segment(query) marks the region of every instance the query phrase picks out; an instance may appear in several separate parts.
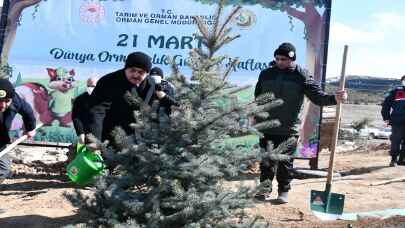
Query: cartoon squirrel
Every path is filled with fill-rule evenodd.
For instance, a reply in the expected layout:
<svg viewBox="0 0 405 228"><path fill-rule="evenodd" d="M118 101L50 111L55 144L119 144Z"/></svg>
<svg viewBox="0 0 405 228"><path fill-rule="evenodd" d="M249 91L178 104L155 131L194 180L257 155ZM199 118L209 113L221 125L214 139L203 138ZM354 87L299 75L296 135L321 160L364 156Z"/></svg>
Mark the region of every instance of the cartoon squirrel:
<svg viewBox="0 0 405 228"><path fill-rule="evenodd" d="M47 68L48 74L50 78L49 87L54 90L50 93L49 108L51 111L53 118L59 121L60 126L67 127L71 127L72 121L71 114L72 106L72 102L74 95L75 80L74 78L75 72L73 69L69 71L61 67L55 69ZM46 124L51 124L50 122Z"/></svg>

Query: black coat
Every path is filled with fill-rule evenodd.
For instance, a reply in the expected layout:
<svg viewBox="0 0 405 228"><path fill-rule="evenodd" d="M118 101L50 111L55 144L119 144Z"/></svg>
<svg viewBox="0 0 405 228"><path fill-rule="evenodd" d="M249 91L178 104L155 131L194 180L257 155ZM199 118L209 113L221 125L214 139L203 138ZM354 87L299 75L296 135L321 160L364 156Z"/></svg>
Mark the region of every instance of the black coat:
<svg viewBox="0 0 405 228"><path fill-rule="evenodd" d="M146 78L137 88L127 80L123 69L122 69L102 77L98 82L91 96L92 102L90 111L91 115L91 120L89 128L92 134L98 138L103 140L107 139L111 139L111 131L116 127L121 127L128 134L134 133L129 124L136 122L133 111L139 108L131 105L125 97L130 94L132 89L136 89L139 96L144 100L145 100L150 89L153 95L149 101L149 104L158 99L155 94L155 88L151 87L149 82ZM174 98L169 95L169 91L165 91L163 86L163 91L167 94L163 99L159 100L161 106L168 108L172 105L176 104Z"/></svg>
<svg viewBox="0 0 405 228"><path fill-rule="evenodd" d="M76 97L73 103L72 114L72 119L74 126L77 135L89 133L90 131L88 128L88 122L89 124L91 120L90 109L91 99L90 95L86 92Z"/></svg>
<svg viewBox="0 0 405 228"><path fill-rule="evenodd" d="M164 92L165 90L165 92L169 97L174 98L175 96L175 89L173 84L168 81L164 80L162 80L161 83L161 87ZM158 111L163 111L165 115L170 115L171 110L170 107L170 106L165 105L167 106L160 106L160 110Z"/></svg>
<svg viewBox="0 0 405 228"><path fill-rule="evenodd" d="M24 124L25 130L28 131L34 130L36 126L36 120L32 109L30 105L17 94L15 94L12 99L11 105L2 113L0 113L0 147L10 143L9 131L13 120L16 114L21 114Z"/></svg>
<svg viewBox="0 0 405 228"><path fill-rule="evenodd" d="M264 93L273 93L276 98L282 99L284 103L280 106L274 108L269 111L270 119L278 119L282 125L278 127L269 129L263 133L278 135L294 135L298 133L296 126L298 122L298 116L304 100L304 96L308 97L313 103L320 106L335 105L336 101L334 95L328 95L323 91L318 83L309 76L307 72L297 65L294 68L282 70L274 66L264 70L260 74L255 90L255 98Z"/></svg>

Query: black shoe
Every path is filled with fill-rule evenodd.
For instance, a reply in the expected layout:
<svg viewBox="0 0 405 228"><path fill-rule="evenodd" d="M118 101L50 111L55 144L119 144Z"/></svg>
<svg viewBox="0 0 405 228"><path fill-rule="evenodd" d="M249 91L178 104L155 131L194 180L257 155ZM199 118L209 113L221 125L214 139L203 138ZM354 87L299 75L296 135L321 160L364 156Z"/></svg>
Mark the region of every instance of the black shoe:
<svg viewBox="0 0 405 228"><path fill-rule="evenodd" d="M261 201L270 201L270 198L271 192L260 192L255 195L255 199Z"/></svg>
<svg viewBox="0 0 405 228"><path fill-rule="evenodd" d="M399 165L405 165L405 158L401 156L400 155L397 163Z"/></svg>
<svg viewBox="0 0 405 228"><path fill-rule="evenodd" d="M391 167L396 167L397 166L397 162L392 160L389 165Z"/></svg>
<svg viewBox="0 0 405 228"><path fill-rule="evenodd" d="M270 201L270 197L272 190L272 185L270 180L264 180L266 181L261 181L261 182L258 188L259 190L254 197L256 200L263 201Z"/></svg>

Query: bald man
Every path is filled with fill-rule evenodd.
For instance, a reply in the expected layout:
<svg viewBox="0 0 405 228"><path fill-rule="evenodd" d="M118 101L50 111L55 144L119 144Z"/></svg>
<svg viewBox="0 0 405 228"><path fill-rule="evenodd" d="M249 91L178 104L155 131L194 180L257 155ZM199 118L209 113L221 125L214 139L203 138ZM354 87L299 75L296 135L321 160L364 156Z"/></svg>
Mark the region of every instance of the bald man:
<svg viewBox="0 0 405 228"><path fill-rule="evenodd" d="M89 133L88 124L90 121L91 116L90 115L89 111L90 107L90 96L93 90L96 86L98 79L99 78L94 77L90 77L87 81L87 91L84 93L75 98L74 102L73 103L72 115L72 119L76 133L77 134L79 143L84 144L85 144L85 133Z"/></svg>

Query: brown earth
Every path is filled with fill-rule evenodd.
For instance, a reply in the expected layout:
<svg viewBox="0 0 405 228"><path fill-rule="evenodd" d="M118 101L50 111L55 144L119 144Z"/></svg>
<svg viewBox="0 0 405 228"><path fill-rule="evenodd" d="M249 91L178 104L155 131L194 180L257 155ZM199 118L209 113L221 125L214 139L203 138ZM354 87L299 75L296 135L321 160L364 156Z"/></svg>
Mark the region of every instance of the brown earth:
<svg viewBox="0 0 405 228"><path fill-rule="evenodd" d="M340 172L346 176L338 178L334 181L332 192L340 193L345 195L345 213L364 212L396 208L405 208L405 182L400 182L377 186L371 186L369 184L400 177L405 177L405 166L391 167L387 167L390 159L385 150L378 151L341 153L336 156L335 171ZM386 220L366 219L356 222L341 221L333 222L321 222L310 212L309 204L310 190L318 190L323 191L325 186L325 179L306 179L304 180L294 180L292 184L292 189L290 192L290 202L285 205L278 205L270 203L258 203L253 210L253 214L261 215L275 227L349 227L348 225L355 227L405 227L405 218L394 218ZM329 154L323 154L320 158L320 168L326 168ZM307 161L298 161L296 166L304 166ZM275 193L273 198L277 198L277 193Z"/></svg>
<svg viewBox="0 0 405 228"><path fill-rule="evenodd" d="M59 227L69 224L77 224L86 220L86 214L79 211L62 195L66 193L71 193L77 188L73 185L68 183L63 175L53 172L61 168L60 164L48 165L38 163L31 165L16 164L13 168L15 174L13 178L5 181L1 187L0 196L1 208L6 211L0 214L0 227L11 227L15 228L24 227ZM370 147L368 151L356 151L337 154L335 171L346 175L342 178L335 180L332 191L346 196L345 205L345 212L362 212L395 208L405 208L405 182L394 183L378 186L369 185L378 181L401 177L405 177L405 166L393 167L388 167L389 159L386 149L373 151L376 147ZM294 180L290 194L290 203L283 205L277 205L270 202L265 203L257 202L254 208L248 210L251 215L260 215L274 227L405 227L405 218L398 217L385 220L365 219L356 222L346 221L322 222L313 216L309 208L309 193L311 189L324 190L324 179L314 178L302 180ZM320 169L327 167L328 153L322 153L320 159ZM257 177L249 176L240 182L249 185L255 185ZM296 161L296 167L308 167L307 161ZM82 193L90 190L81 189Z"/></svg>

